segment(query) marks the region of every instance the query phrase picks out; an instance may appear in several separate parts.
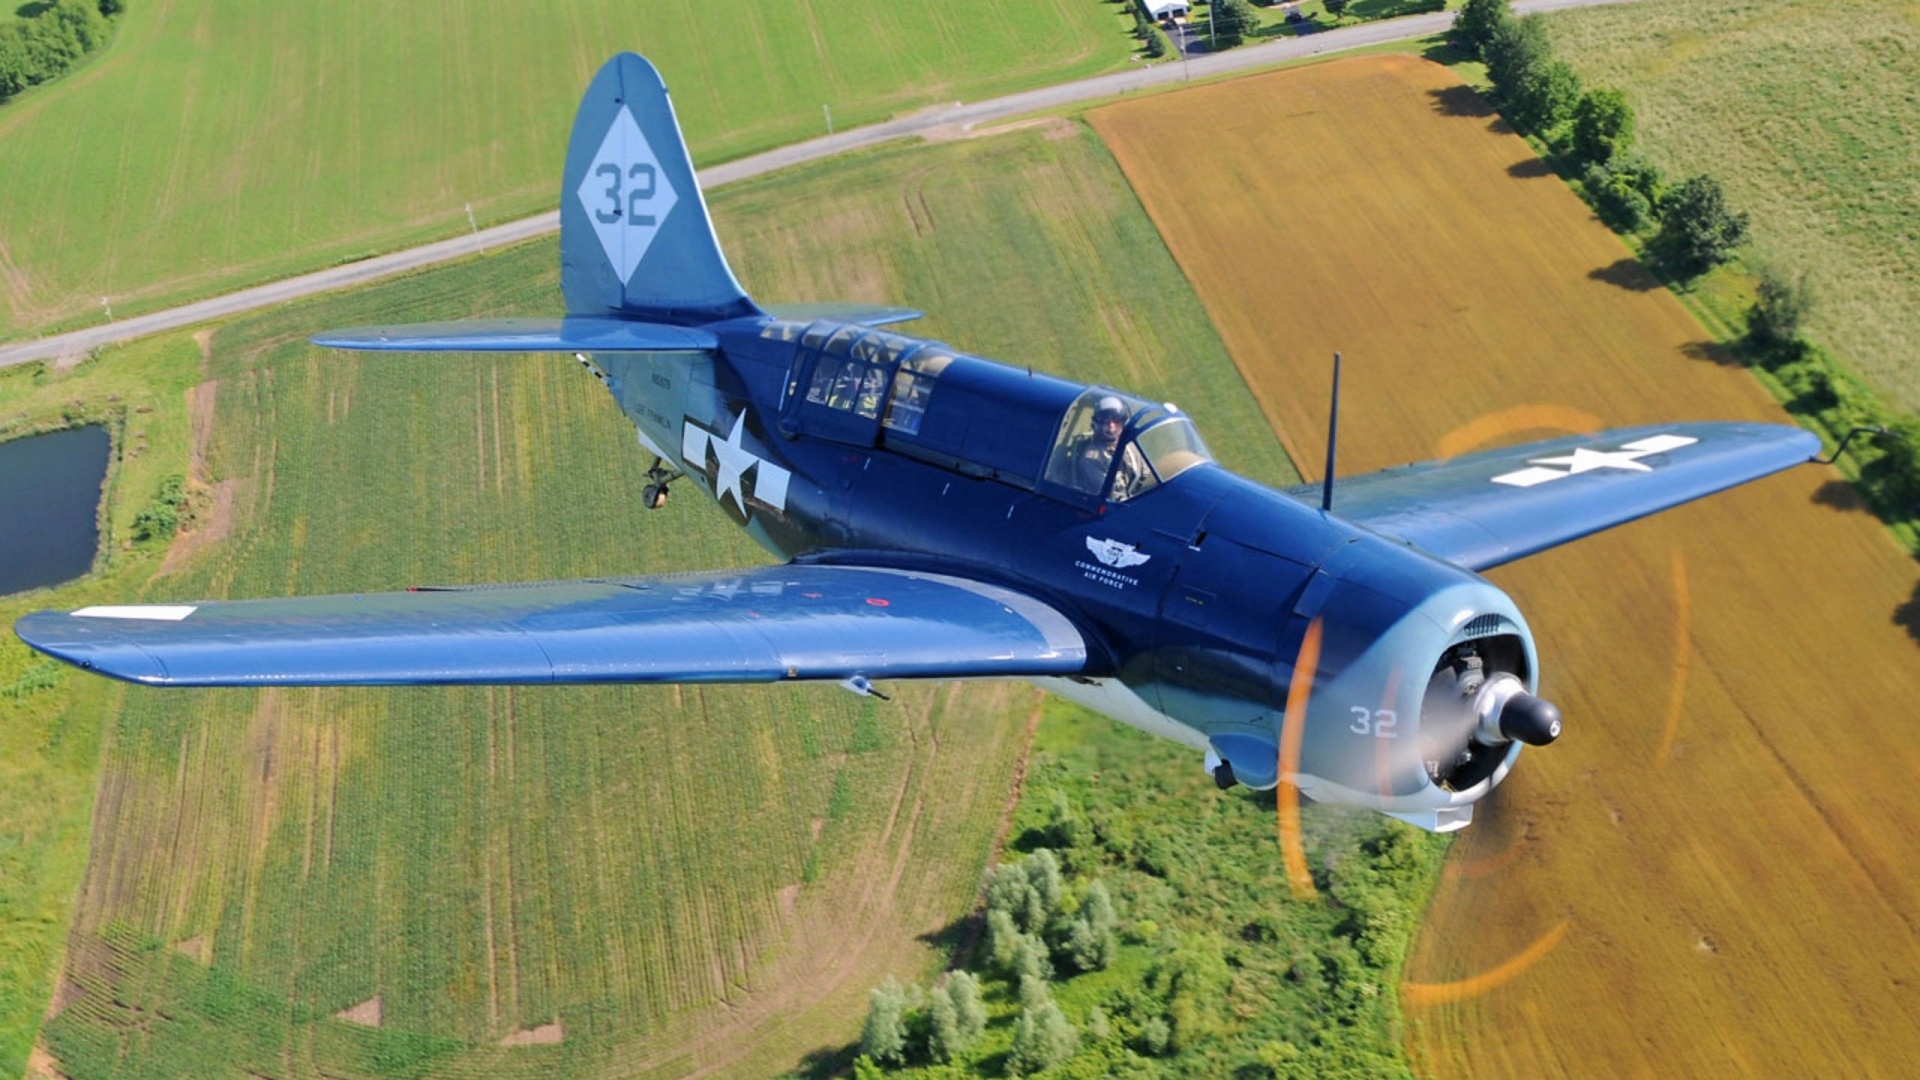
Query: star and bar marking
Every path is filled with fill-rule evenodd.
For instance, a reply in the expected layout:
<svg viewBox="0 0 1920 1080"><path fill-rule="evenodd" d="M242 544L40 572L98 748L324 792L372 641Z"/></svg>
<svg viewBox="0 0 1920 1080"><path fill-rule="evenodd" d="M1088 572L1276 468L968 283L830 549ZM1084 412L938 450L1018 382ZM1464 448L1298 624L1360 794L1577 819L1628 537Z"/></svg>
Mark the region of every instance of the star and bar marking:
<svg viewBox="0 0 1920 1080"><path fill-rule="evenodd" d="M1651 467L1641 462L1640 458L1667 452L1697 443L1698 438L1668 434L1662 434L1635 440L1622 445L1621 449L1610 451L1579 447L1567 454L1528 460L1530 467L1493 477L1491 482L1524 488L1604 468L1636 472L1651 472ZM1564 468L1549 468L1544 466L1564 466Z"/></svg>
<svg viewBox="0 0 1920 1080"><path fill-rule="evenodd" d="M683 426L683 459L690 468L707 471L707 450L712 448L714 461L711 474L715 499L724 503L729 493L743 516L747 514L747 497L743 483L751 473L753 481L753 500L780 512L785 511L790 472L757 455L745 447L745 414L744 409L735 415L730 430L724 438L688 417Z"/></svg>

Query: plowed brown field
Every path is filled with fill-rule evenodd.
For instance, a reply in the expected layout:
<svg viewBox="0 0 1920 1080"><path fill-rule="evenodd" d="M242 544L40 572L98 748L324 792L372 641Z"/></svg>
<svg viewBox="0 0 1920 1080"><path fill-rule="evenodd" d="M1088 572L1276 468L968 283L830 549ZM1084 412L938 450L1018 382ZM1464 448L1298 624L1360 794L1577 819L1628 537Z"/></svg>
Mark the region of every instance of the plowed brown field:
<svg viewBox="0 0 1920 1080"><path fill-rule="evenodd" d="M1916 568L1827 468L1812 466L1543 555L1492 574L1530 612L1542 651L1545 691L1565 708L1570 732L1556 747L1531 753L1454 849L1402 989L1416 1071L1437 1076L1909 1076L1920 1059L1920 817L1913 776L1920 765L1920 649L1893 616L1915 592ZM1566 428L1684 419L1787 419L1746 373L1728 364L1686 313L1447 69L1408 57L1373 57L1262 76L1105 108L1093 116L1295 459L1308 472L1321 456L1331 351L1347 354L1341 473L1358 472Z"/></svg>

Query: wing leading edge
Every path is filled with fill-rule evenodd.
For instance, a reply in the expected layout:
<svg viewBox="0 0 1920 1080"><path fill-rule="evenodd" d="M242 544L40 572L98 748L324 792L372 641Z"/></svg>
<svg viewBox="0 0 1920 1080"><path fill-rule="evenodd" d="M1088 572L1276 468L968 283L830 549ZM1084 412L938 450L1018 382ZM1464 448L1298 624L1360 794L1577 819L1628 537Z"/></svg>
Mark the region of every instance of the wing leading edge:
<svg viewBox="0 0 1920 1080"><path fill-rule="evenodd" d="M1490 568L1815 459L1822 449L1817 437L1799 428L1776 424L1718 422L1673 424L1615 430L1472 454L1449 460L1410 465L1335 482L1333 512L1364 527L1404 541L1474 571ZM1318 485L1291 489L1288 494L1318 504Z"/></svg>
<svg viewBox="0 0 1920 1080"><path fill-rule="evenodd" d="M999 587L956 577L879 568L787 565L746 570L628 579L192 604L142 605L33 613L17 621L16 632L34 648L72 664L125 680L158 686L241 686L578 683L583 682L762 682L789 679L1012 677L1080 674L1087 664L1086 641L1066 617L1035 599Z"/></svg>

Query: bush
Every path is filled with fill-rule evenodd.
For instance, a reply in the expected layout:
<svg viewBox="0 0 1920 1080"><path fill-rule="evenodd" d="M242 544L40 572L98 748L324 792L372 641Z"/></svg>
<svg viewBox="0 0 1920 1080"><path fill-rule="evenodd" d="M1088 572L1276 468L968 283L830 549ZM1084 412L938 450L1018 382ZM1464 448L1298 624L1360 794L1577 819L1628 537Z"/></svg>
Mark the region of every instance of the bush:
<svg viewBox="0 0 1920 1080"><path fill-rule="evenodd" d="M164 478L150 504L137 514L131 526L134 540L141 542L157 539L171 539L178 531L186 499L183 477L177 473Z"/></svg>
<svg viewBox="0 0 1920 1080"><path fill-rule="evenodd" d="M1804 354L1805 344L1801 339L1802 326L1813 306L1813 299L1805 275L1789 278L1770 268L1761 272L1755 303L1747 311L1747 344L1765 362L1771 364L1797 360Z"/></svg>
<svg viewBox="0 0 1920 1080"><path fill-rule="evenodd" d="M1600 164L1589 164L1583 172L1582 185L1589 203L1604 222L1618 232L1635 233L1645 228L1652 219L1652 203L1639 189L1632 174L1623 174Z"/></svg>

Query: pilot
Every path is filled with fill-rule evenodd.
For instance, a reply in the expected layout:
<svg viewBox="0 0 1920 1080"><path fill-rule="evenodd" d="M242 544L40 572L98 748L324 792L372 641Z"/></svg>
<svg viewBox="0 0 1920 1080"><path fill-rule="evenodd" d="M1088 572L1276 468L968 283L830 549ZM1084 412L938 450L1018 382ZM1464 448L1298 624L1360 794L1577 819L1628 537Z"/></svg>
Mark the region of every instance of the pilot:
<svg viewBox="0 0 1920 1080"><path fill-rule="evenodd" d="M884 374L881 368L873 367L867 369L862 381L856 411L859 416L869 418L877 416L884 389Z"/></svg>
<svg viewBox="0 0 1920 1080"><path fill-rule="evenodd" d="M1073 450L1074 486L1083 491L1100 492L1105 482L1129 414L1124 402L1116 396L1108 395L1099 399L1095 408L1093 431L1079 440ZM1137 449L1129 445L1113 478L1111 497L1116 501L1125 500L1141 473Z"/></svg>

